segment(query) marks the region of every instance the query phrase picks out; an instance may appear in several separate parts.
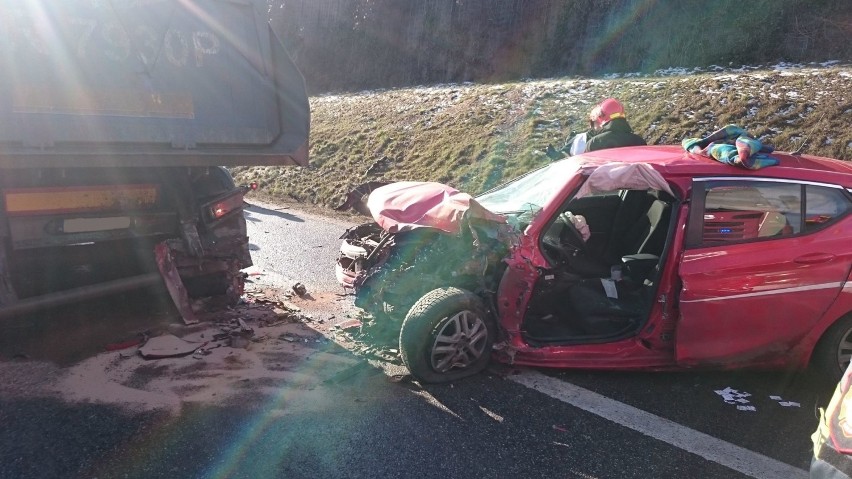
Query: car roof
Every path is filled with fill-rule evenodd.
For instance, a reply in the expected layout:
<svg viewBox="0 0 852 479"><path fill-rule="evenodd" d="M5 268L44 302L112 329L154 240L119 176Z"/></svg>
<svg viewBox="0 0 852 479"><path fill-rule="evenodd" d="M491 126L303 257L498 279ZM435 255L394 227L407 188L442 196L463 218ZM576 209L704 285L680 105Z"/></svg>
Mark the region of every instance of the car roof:
<svg viewBox="0 0 852 479"><path fill-rule="evenodd" d="M648 163L666 177L710 177L755 176L830 183L852 188L852 162L809 155L796 155L785 152L774 152L770 155L780 161L779 165L754 170L728 165L707 157L686 152L682 147L673 145L653 145L649 146L626 147L605 149L583 154L576 157L582 164L592 166L605 163Z"/></svg>

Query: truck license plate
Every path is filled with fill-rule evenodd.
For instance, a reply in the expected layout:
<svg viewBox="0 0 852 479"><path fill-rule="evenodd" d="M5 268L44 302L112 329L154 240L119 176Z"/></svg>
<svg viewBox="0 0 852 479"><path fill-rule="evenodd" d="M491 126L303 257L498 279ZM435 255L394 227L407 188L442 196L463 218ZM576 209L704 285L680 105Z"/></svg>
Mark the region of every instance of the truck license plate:
<svg viewBox="0 0 852 479"><path fill-rule="evenodd" d="M83 218L67 219L63 221L63 231L66 233L72 233L89 232L104 231L129 228L131 223L130 217L124 216L119 217Z"/></svg>

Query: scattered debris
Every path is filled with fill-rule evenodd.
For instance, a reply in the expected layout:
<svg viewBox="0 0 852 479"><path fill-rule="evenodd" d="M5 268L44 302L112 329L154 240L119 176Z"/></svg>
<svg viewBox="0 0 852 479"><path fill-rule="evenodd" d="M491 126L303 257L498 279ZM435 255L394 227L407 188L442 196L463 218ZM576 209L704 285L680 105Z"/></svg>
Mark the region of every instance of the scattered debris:
<svg viewBox="0 0 852 479"><path fill-rule="evenodd" d="M481 410L488 416L493 419L497 422L501 423L505 420L504 419L503 417L488 409L482 406L479 406L480 410Z"/></svg>
<svg viewBox="0 0 852 479"><path fill-rule="evenodd" d="M362 327L362 322L357 319L349 319L351 320L344 321L335 325L335 328L338 329L344 330Z"/></svg>
<svg viewBox="0 0 852 479"><path fill-rule="evenodd" d="M118 342L105 345L105 349L108 351L117 351L127 349L144 344L148 340L147 333L140 333L137 337L123 341Z"/></svg>
<svg viewBox="0 0 852 479"><path fill-rule="evenodd" d="M142 357L146 359L155 359L186 356L193 353L198 349L206 345L208 342L200 343L195 343L189 342L170 334L159 336L147 340L144 345L139 348L139 352Z"/></svg>
<svg viewBox="0 0 852 479"><path fill-rule="evenodd" d="M193 358L197 359L201 359L205 356L209 355L211 353L210 349L200 348L194 352L192 356Z"/></svg>
<svg viewBox="0 0 852 479"><path fill-rule="evenodd" d="M328 341L325 337L320 334L312 335L306 335L304 336L289 332L287 332L282 334L277 338L289 342L317 343L322 343Z"/></svg>
<svg viewBox="0 0 852 479"><path fill-rule="evenodd" d="M800 403L791 401L785 401L782 397L774 395L770 395L769 398L777 402L780 406L785 407L801 407Z"/></svg>
<svg viewBox="0 0 852 479"><path fill-rule="evenodd" d="M756 412L757 410L755 406L751 405L750 400L746 399L752 395L747 392L743 392L727 387L722 390L715 390L716 394L720 395L724 401L728 404L736 405L737 409L741 411L747 411Z"/></svg>
<svg viewBox="0 0 852 479"><path fill-rule="evenodd" d="M721 396L726 403L731 404L748 404L750 401L746 398L751 396L751 394L746 392L741 392L735 389L728 387L724 388L726 389L720 390L715 390L716 393Z"/></svg>
<svg viewBox="0 0 852 479"><path fill-rule="evenodd" d="M283 302L279 303L282 307L290 311L295 312L301 312L301 308L300 308L294 304L288 301L281 301Z"/></svg>
<svg viewBox="0 0 852 479"><path fill-rule="evenodd" d="M411 382L412 377L410 374L395 374L387 376L387 381L393 383Z"/></svg>
<svg viewBox="0 0 852 479"><path fill-rule="evenodd" d="M307 293L307 289L302 283L298 282L292 286L293 291L299 296L301 297L306 295Z"/></svg>

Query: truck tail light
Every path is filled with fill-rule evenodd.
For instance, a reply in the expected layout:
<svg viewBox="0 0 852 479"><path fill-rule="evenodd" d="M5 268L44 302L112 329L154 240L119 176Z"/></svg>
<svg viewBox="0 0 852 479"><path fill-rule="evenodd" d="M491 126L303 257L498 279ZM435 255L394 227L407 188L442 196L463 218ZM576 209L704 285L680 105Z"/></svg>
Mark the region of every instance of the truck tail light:
<svg viewBox="0 0 852 479"><path fill-rule="evenodd" d="M241 191L237 193L227 197L207 204L203 209L209 221L214 221L222 218L230 213L241 209L243 205L243 195Z"/></svg>
<svg viewBox="0 0 852 479"><path fill-rule="evenodd" d="M245 193L249 192L250 191L254 191L258 189L260 185L256 182L254 181L246 185L241 185L239 188Z"/></svg>

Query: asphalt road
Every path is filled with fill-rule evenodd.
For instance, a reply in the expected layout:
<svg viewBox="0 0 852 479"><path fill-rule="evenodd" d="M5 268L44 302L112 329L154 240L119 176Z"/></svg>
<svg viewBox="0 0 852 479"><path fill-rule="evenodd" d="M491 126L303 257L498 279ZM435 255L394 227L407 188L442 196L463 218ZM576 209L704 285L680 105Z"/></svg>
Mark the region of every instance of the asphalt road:
<svg viewBox="0 0 852 479"><path fill-rule="evenodd" d="M276 383L271 394L222 403L185 404L178 413L156 410L138 411L98 402L70 402L56 395L17 394L45 375L63 372L33 364L34 371L23 378L5 373L24 364L7 360L0 365L0 478L84 477L179 478L271 477L532 478L790 478L805 477L811 453L809 437L816 424L816 407L825 405L832 388L804 374L747 372L629 373L516 369L497 366L476 377L448 385L423 387L405 378L389 377L382 368L332 342L322 347L348 361L332 375L315 365L305 367L304 383ZM267 205L248 208L249 232L254 258L253 281L286 287L301 281L315 298L335 298L338 291L332 273L339 235L348 224ZM316 310L330 318L345 318L318 305ZM309 376L330 378L307 386ZM347 310L347 297L332 307Z"/></svg>

